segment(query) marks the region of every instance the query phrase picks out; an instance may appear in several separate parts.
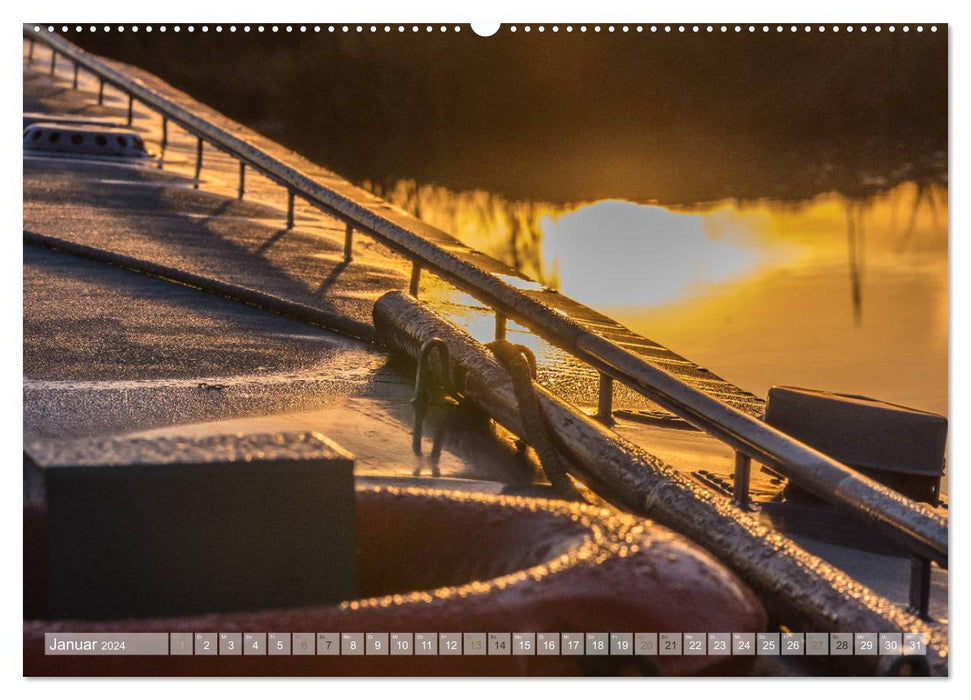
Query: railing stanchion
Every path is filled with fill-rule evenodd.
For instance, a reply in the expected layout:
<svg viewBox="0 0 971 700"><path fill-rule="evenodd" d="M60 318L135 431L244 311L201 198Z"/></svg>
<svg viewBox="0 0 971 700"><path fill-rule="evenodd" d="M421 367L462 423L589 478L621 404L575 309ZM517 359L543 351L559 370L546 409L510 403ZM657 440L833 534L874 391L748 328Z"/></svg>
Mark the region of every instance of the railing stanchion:
<svg viewBox="0 0 971 700"><path fill-rule="evenodd" d="M418 261L413 261L410 281L409 286L409 294L413 297L418 298L419 286L422 268Z"/></svg>
<svg viewBox="0 0 971 700"><path fill-rule="evenodd" d="M929 619L929 607L931 588L932 565L930 559L914 554L911 558L911 568L909 598L909 605L912 611L923 619Z"/></svg>
<svg viewBox="0 0 971 700"><path fill-rule="evenodd" d="M295 199L293 190L288 189L287 219L286 222L286 230L292 230L294 227L294 199Z"/></svg>
<svg viewBox="0 0 971 700"><path fill-rule="evenodd" d="M741 509L749 511L755 510L750 498L750 486L751 460L750 456L737 450L735 456L735 465L733 489L733 503Z"/></svg>
<svg viewBox="0 0 971 700"><path fill-rule="evenodd" d="M503 314L499 312L496 312L495 317L495 340L501 340L506 338L507 326L507 317Z"/></svg>
<svg viewBox="0 0 971 700"><path fill-rule="evenodd" d="M35 40L32 37L28 37L28 61L33 63L34 57Z"/></svg>
<svg viewBox="0 0 971 700"><path fill-rule="evenodd" d="M168 142L168 119L163 113L162 117L161 128L161 135L160 150L158 164L158 169L163 169L164 157Z"/></svg>
<svg viewBox="0 0 971 700"><path fill-rule="evenodd" d="M104 84L105 86L104 80L99 78L99 86L97 102L98 105L103 105L104 97Z"/></svg>
<svg viewBox="0 0 971 700"><path fill-rule="evenodd" d="M203 159L203 141L201 137L197 137L196 160L194 182L193 188L198 189L199 185Z"/></svg>
<svg viewBox="0 0 971 700"><path fill-rule="evenodd" d="M611 376L601 372L599 375L598 392L598 404L597 419L601 422L608 425L613 424L612 410L613 396L613 384L614 380Z"/></svg>
<svg viewBox="0 0 971 700"><path fill-rule="evenodd" d="M53 49L51 54L50 69L50 74L54 76L56 68L57 51Z"/></svg>
<svg viewBox="0 0 971 700"><path fill-rule="evenodd" d="M133 106L134 98L130 93L128 96L127 121L127 125L131 126L133 122Z"/></svg>
<svg viewBox="0 0 971 700"><path fill-rule="evenodd" d="M237 199L241 200L244 199L245 191L245 178L246 166L245 162L241 161L239 163L239 173L238 182Z"/></svg>
<svg viewBox="0 0 971 700"><path fill-rule="evenodd" d="M353 227L349 222L346 227L345 233L343 257L345 262L351 262L353 253L352 249L353 239Z"/></svg>
<svg viewBox="0 0 971 700"><path fill-rule="evenodd" d="M77 91L79 80L79 66L77 62L73 62L73 72L72 89Z"/></svg>

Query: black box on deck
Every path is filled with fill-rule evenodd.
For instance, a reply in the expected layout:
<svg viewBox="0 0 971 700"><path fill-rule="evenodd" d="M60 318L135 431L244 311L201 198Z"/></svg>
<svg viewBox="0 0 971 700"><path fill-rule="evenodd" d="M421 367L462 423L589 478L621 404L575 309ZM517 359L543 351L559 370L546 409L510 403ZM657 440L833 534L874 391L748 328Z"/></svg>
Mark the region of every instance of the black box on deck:
<svg viewBox="0 0 971 700"><path fill-rule="evenodd" d="M806 444L915 500L936 504L939 497L939 483L945 467L947 421L945 417L868 398L793 387L774 387L769 390L765 418L766 422Z"/></svg>
<svg viewBox="0 0 971 700"><path fill-rule="evenodd" d="M38 443L27 447L27 455L43 470L48 518L48 618L98 619L199 614L329 603L356 597L353 457L322 436L308 433L212 436L199 438L117 439Z"/></svg>

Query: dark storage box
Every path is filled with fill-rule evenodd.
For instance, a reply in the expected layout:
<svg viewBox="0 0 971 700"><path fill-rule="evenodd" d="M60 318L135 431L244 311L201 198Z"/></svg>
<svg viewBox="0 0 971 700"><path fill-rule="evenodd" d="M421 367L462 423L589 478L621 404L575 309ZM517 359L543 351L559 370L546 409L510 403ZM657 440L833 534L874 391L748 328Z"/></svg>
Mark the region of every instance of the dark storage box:
<svg viewBox="0 0 971 700"><path fill-rule="evenodd" d="M937 504L939 481L944 472L947 431L947 419L942 416L863 397L790 387L772 387L769 392L765 418L766 422L823 453L917 500Z"/></svg>
<svg viewBox="0 0 971 700"><path fill-rule="evenodd" d="M47 617L101 619L210 613L329 603L356 597L353 457L322 436L303 432L271 435L208 436L201 438L118 439L39 443L26 447L27 456L43 470L47 506L49 560Z"/></svg>

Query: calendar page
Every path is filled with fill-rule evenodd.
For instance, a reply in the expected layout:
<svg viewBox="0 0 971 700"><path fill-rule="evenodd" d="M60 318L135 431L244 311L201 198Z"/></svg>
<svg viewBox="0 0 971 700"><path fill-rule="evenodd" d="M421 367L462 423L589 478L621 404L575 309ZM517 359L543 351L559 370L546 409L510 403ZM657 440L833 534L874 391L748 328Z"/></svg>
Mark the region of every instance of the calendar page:
<svg viewBox="0 0 971 700"><path fill-rule="evenodd" d="M744 677L949 676L948 542L949 182L949 24L925 21L786 22L538 21L484 24L450 21L329 21L321 5L317 22L28 22L23 25L23 676L546 677ZM943 19L914 6L906 17Z"/></svg>

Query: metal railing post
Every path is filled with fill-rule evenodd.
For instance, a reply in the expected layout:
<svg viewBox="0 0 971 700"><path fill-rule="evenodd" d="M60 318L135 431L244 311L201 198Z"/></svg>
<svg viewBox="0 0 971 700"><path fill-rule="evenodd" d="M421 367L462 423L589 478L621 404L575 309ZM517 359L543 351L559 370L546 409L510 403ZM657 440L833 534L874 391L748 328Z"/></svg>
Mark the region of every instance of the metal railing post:
<svg viewBox="0 0 971 700"><path fill-rule="evenodd" d="M97 102L98 105L103 105L104 97L104 84L105 86L104 80L99 78L99 86Z"/></svg>
<svg viewBox="0 0 971 700"><path fill-rule="evenodd" d="M352 249L353 239L353 227L349 222L346 226L344 242L343 258L345 262L351 262L353 253Z"/></svg>
<svg viewBox="0 0 971 700"><path fill-rule="evenodd" d="M413 297L418 298L419 286L422 268L418 261L412 261L412 268L409 286L409 294Z"/></svg>
<svg viewBox="0 0 971 700"><path fill-rule="evenodd" d="M128 96L127 119L127 125L131 127L133 120L133 106L134 98L130 93Z"/></svg>
<svg viewBox="0 0 971 700"><path fill-rule="evenodd" d="M733 493L733 503L740 508L748 511L755 510L750 498L750 488L751 458L746 454L736 450L735 455L735 463Z"/></svg>
<svg viewBox="0 0 971 700"><path fill-rule="evenodd" d="M499 312L496 312L495 317L495 340L501 340L506 338L507 330L507 317L503 314Z"/></svg>
<svg viewBox="0 0 971 700"><path fill-rule="evenodd" d="M598 386L598 404L597 419L604 424L612 424L614 421L612 417L613 387L614 380L611 376L600 372Z"/></svg>
<svg viewBox="0 0 971 700"><path fill-rule="evenodd" d="M244 199L245 191L245 176L246 166L245 162L241 161L239 163L239 173L237 195L237 199L241 200Z"/></svg>
<svg viewBox="0 0 971 700"><path fill-rule="evenodd" d="M79 67L77 63L78 62L74 62L73 67L73 72L72 89L77 91L79 80Z"/></svg>
<svg viewBox="0 0 971 700"><path fill-rule="evenodd" d="M199 184L203 159L203 141L201 137L197 137L196 160L194 182L193 188L197 189L199 188Z"/></svg>
<svg viewBox="0 0 971 700"><path fill-rule="evenodd" d="M33 63L34 57L35 40L31 37L28 37L28 61Z"/></svg>
<svg viewBox="0 0 971 700"><path fill-rule="evenodd" d="M292 230L294 227L294 191L288 189L287 219L286 220L286 230Z"/></svg>
<svg viewBox="0 0 971 700"><path fill-rule="evenodd" d="M929 607L931 587L932 564L930 560L918 555L911 555L911 567L909 597L909 605L911 610L923 619L929 619Z"/></svg>
<svg viewBox="0 0 971 700"><path fill-rule="evenodd" d="M158 169L163 169L164 157L168 142L168 120L166 116L162 114L161 131L161 135L160 150L158 162Z"/></svg>
<svg viewBox="0 0 971 700"><path fill-rule="evenodd" d="M50 75L55 75L56 65L57 51L53 49L51 54L50 69Z"/></svg>

